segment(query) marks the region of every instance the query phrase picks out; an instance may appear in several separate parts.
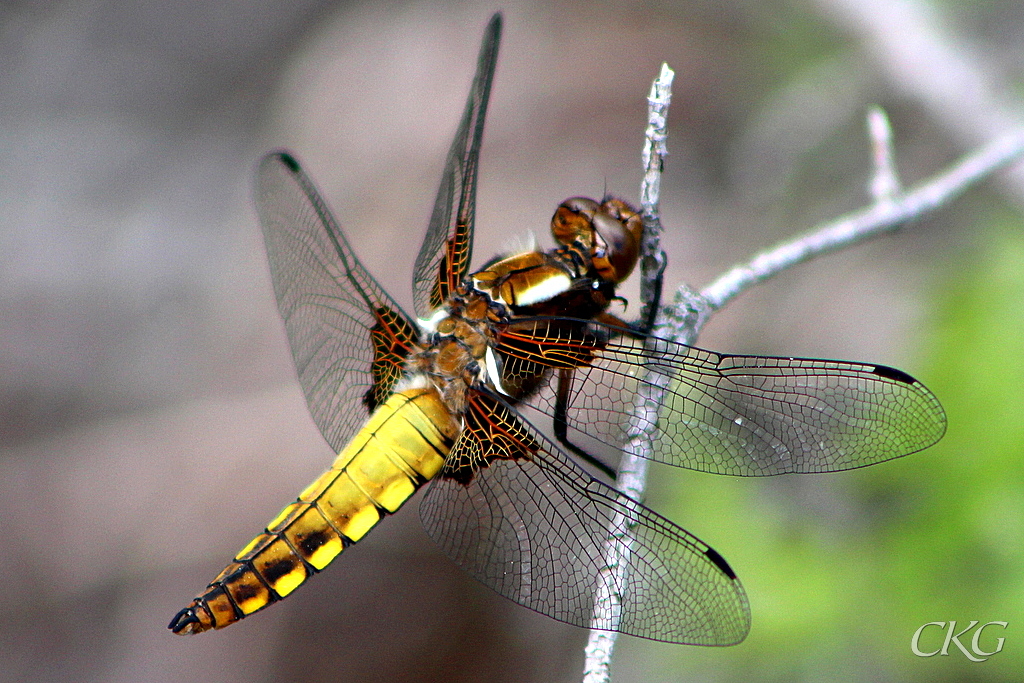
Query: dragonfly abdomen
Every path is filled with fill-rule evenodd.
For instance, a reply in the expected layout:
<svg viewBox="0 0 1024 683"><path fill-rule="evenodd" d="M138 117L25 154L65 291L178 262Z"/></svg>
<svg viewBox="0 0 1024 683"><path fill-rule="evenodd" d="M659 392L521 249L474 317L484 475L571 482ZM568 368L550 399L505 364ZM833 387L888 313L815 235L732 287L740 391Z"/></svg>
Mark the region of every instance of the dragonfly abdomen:
<svg viewBox="0 0 1024 683"><path fill-rule="evenodd" d="M253 539L192 603L176 615L169 626L177 634L192 634L215 628L223 628L289 595L313 574L323 569L348 546L358 541L386 515L396 512L413 493L440 470L458 431L446 405L434 387L420 387L397 392L381 405L329 468L299 495L296 501L284 508L259 536Z"/></svg>

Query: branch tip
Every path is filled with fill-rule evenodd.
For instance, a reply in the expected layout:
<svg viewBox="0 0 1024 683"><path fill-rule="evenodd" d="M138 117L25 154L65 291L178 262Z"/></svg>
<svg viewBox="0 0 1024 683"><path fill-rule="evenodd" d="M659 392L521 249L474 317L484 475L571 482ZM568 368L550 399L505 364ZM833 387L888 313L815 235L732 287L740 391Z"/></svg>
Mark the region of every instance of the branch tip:
<svg viewBox="0 0 1024 683"><path fill-rule="evenodd" d="M893 135L891 125L887 113L879 106L875 105L869 108L867 115L867 124L869 137L871 142L874 171L869 187L871 196L874 202L879 203L889 202L902 190L896 169L892 143Z"/></svg>

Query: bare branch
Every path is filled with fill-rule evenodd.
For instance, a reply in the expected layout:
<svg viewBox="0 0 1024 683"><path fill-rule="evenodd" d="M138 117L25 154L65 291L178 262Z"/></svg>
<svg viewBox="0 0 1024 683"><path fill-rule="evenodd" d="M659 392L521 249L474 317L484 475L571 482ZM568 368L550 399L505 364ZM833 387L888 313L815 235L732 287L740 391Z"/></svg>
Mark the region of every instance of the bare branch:
<svg viewBox="0 0 1024 683"><path fill-rule="evenodd" d="M892 129L887 115L881 107L875 106L869 109L867 119L869 136L872 147L872 157L875 168L869 187L872 199L877 203L882 203L890 200L901 191L901 186L896 169L893 155L892 142Z"/></svg>
<svg viewBox="0 0 1024 683"><path fill-rule="evenodd" d="M652 85L648 100L648 122L643 150L644 177L640 186L641 210L645 231L641 263L642 320L653 322L658 309L666 257L660 246L661 226L659 212L660 182L666 154L666 120L674 72L664 63L661 72ZM616 484L620 492L639 501L644 495L652 434L644 432L640 425L654 424L666 388L643 382L645 389L639 394L629 429L630 440L623 451ZM615 623L621 596L609 588L623 585L630 549L628 521L614 520L605 550L606 568L596 595L592 623ZM617 632L592 630L585 650L584 683L607 683L610 679L610 665Z"/></svg>
<svg viewBox="0 0 1024 683"><path fill-rule="evenodd" d="M936 121L940 122L966 150L1016 129L1024 123L1024 115L1013 77L1002 64L992 58L992 51L980 49L943 14L942 5L918 0L816 0L816 4L845 28L859 37L879 68L899 91L921 103ZM1024 168L1001 178L1001 186L1011 191L1011 198L1019 204L1024 200Z"/></svg>
<svg viewBox="0 0 1024 683"><path fill-rule="evenodd" d="M835 220L820 225L804 235L778 245L753 257L749 262L736 266L702 290L701 295L712 310L717 310L742 291L786 269L815 256L830 252L895 229L912 220L919 218L956 197L973 184L1018 159L1024 152L1024 130L1001 138L964 158L950 169L935 176L909 191L899 193Z"/></svg>
<svg viewBox="0 0 1024 683"><path fill-rule="evenodd" d="M644 225L644 236L642 245L640 294L641 300L641 319L648 328L653 324L661 298L662 278L667 262L666 256L660 245L662 228L659 215L660 183L665 158L668 154L666 143L667 135L667 114L671 99L671 88L675 73L663 62L660 73L653 83L648 99L648 121L642 155L642 161L645 172L640 187L641 214Z"/></svg>
<svg viewBox="0 0 1024 683"><path fill-rule="evenodd" d="M661 172L665 155L665 118L671 94L672 71L665 66L652 88L644 152L645 175L641 188L644 225L649 228L642 265L642 291L644 310L656 315L653 334L691 345L710 316L744 290L788 268L809 259L895 229L942 206L979 181L1024 156L1024 130L1004 136L969 155L949 169L907 191L900 189L891 148L892 133L883 110L874 108L867 117L875 170L871 186L872 204L860 210L820 225L803 235L754 256L749 262L736 266L697 293L682 285L675 293L672 304L658 310L658 294L666 257L660 250L660 224L658 204ZM652 435L640 428L640 424L651 430L666 388L643 382L647 389L637 396L634 417L630 426L630 440L624 449L617 484L620 491L634 499L643 499ZM612 623L621 603L618 588L624 584L630 549L628 521L615 520L606 549L606 574L599 583L602 587L615 586L615 590L602 589L595 598L595 623ZM608 683L616 633L592 630L585 652L584 683Z"/></svg>

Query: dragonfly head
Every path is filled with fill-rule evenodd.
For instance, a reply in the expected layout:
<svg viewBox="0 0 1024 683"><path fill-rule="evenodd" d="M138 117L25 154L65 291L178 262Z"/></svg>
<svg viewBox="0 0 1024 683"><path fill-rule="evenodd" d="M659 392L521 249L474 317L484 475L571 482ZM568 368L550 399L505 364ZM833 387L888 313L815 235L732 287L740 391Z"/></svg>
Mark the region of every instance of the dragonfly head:
<svg viewBox="0 0 1024 683"><path fill-rule="evenodd" d="M581 197L575 197L566 200L560 204L551 221L552 235L562 246L579 248L589 260L592 268L600 280L615 285L619 284L629 276L638 261L643 230L643 226L639 213L622 200L606 198L600 203L592 199Z"/></svg>

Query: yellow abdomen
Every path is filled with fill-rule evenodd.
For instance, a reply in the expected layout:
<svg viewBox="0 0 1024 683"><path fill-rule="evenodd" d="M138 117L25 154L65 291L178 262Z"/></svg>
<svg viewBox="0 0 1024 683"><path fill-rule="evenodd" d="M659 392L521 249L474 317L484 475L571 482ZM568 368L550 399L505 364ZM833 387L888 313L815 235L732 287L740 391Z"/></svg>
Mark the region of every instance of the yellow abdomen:
<svg viewBox="0 0 1024 683"><path fill-rule="evenodd" d="M301 493L296 501L283 509L262 534L253 539L200 595L170 623L175 633L192 634L215 628L222 628L290 594L316 572L324 568L348 546L360 540L384 515L396 512L413 493L440 470L458 431L446 406L434 388L418 388L395 393L374 412L365 426L339 455L331 467Z"/></svg>

